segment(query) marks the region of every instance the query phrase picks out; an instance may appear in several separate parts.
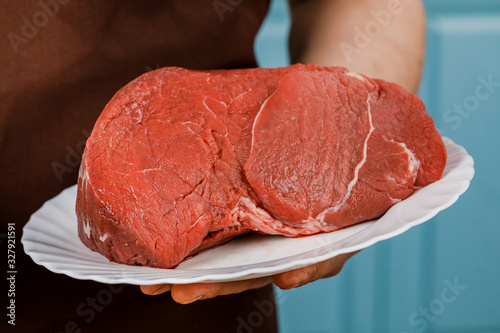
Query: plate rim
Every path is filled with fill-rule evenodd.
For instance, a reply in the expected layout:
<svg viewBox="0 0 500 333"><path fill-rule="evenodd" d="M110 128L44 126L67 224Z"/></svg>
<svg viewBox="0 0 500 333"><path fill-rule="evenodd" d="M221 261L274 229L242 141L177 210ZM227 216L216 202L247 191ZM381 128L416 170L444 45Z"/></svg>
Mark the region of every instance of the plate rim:
<svg viewBox="0 0 500 333"><path fill-rule="evenodd" d="M336 242L327 244L301 253L257 263L226 267L191 269L169 269L140 266L132 266L111 262L105 264L120 267L132 268L134 274L139 273L149 274L153 272L167 275L154 278L142 279L138 277L132 278L126 275L110 277L105 275L91 274L80 274L76 271L62 268L56 263L42 260L34 247L36 243L29 238L33 225L32 218L55 202L57 198L66 192L76 190L76 184L63 190L59 194L45 202L30 218L24 227L21 241L24 251L37 264L42 266L55 273L64 274L76 279L97 281L102 283L117 284L123 283L139 285L148 285L164 283L183 284L206 282L219 282L234 281L267 276L306 266L320 262L344 253L360 250L371 246L381 241L395 237L418 225L430 220L440 212L448 208L455 203L458 199L469 187L475 173L473 159L467 152L465 148L457 144L447 137L442 137L448 152L453 148L458 151L452 156L463 155L464 159L459 166L461 170L461 187L449 197L446 201L417 219L403 223L396 228L388 232L376 235L354 245L337 248L334 245L347 240L375 226L378 219L373 223L353 234ZM381 218L396 211L406 199L391 207ZM187 277L178 276L183 272L196 272L195 276ZM447 156L447 167L449 161L450 155ZM354 226L371 222L367 221ZM445 180L445 177L435 183ZM282 262L273 265L275 261ZM226 271L230 268L230 272Z"/></svg>

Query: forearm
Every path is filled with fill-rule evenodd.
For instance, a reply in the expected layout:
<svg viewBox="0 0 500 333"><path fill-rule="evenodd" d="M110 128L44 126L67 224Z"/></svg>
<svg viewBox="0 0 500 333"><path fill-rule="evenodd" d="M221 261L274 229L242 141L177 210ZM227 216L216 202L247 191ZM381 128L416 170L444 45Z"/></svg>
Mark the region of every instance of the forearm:
<svg viewBox="0 0 500 333"><path fill-rule="evenodd" d="M290 0L292 16L292 27L290 33L290 52L292 62L311 63L327 66L343 66L352 71L398 83L411 92L416 92L420 81L425 43L425 15L421 0Z"/></svg>

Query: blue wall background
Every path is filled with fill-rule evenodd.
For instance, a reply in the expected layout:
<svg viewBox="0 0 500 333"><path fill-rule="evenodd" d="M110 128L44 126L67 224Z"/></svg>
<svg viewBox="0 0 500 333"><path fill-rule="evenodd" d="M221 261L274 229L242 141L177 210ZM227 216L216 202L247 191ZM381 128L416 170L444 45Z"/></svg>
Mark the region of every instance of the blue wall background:
<svg viewBox="0 0 500 333"><path fill-rule="evenodd" d="M424 76L420 93L442 134L463 145L474 158L476 174L469 189L457 203L430 221L395 238L377 244L363 251L350 260L340 275L289 291L278 290L280 328L283 333L358 332L500 332L500 190L500 0L430 0L425 2L428 16L428 42ZM286 0L274 0L268 17L256 41L256 51L259 63L262 67L277 67L289 64L287 52L287 34L290 24ZM442 308L437 307L426 316L420 310L438 304L448 283L462 285L464 289L456 290L456 297Z"/></svg>

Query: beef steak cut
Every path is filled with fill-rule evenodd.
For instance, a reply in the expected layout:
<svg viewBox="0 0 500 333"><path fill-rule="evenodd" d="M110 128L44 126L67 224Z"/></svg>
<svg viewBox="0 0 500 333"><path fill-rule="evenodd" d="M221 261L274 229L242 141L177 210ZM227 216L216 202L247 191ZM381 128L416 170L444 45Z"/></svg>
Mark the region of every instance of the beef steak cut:
<svg viewBox="0 0 500 333"><path fill-rule="evenodd" d="M79 236L84 244L115 262L167 268L174 266L188 256L225 242L238 235L252 231L290 236L299 236L332 231L381 216L391 206L412 194L415 186L424 186L440 178L446 162L446 152L440 136L420 99L394 84L351 73L343 68L299 64L277 69L262 69L195 71L169 67L144 74L121 89L108 104L97 121L86 146L80 170L76 206Z"/></svg>

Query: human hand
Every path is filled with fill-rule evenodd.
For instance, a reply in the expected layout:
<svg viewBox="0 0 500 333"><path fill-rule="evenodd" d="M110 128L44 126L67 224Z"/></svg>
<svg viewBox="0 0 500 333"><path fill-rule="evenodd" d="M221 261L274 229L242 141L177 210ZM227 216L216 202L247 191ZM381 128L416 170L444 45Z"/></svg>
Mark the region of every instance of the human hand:
<svg viewBox="0 0 500 333"><path fill-rule="evenodd" d="M292 289L320 279L333 276L339 273L348 259L358 252L354 252L340 255L322 262L301 268L271 276L254 279L237 281L225 282L182 284L170 285L172 284L145 285L141 286L141 290L144 294L153 295L158 295L170 291L172 299L181 304L187 304L198 300L209 299L218 296L239 293L251 289L259 288L273 282L277 286L282 289Z"/></svg>

